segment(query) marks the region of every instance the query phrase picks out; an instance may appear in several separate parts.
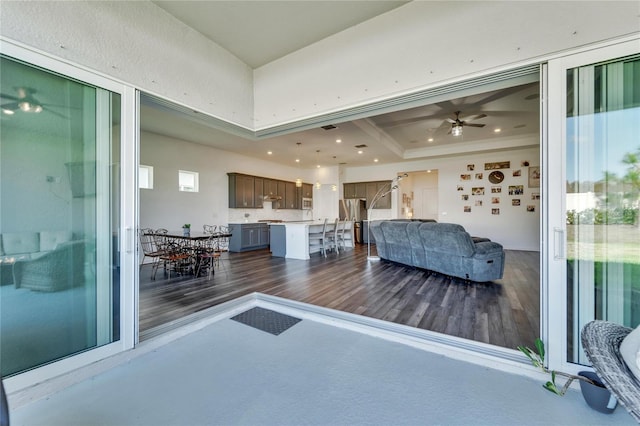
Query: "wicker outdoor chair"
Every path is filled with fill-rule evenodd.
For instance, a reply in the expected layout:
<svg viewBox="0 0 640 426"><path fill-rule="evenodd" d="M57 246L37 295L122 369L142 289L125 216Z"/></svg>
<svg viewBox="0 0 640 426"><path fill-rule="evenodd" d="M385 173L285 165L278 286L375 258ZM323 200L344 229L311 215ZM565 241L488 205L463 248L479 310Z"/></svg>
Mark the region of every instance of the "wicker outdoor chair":
<svg viewBox="0 0 640 426"><path fill-rule="evenodd" d="M596 320L585 325L581 333L581 339L586 355L606 387L630 413L636 421L640 422L640 382L629 369L625 363L620 353L620 345L626 336L633 330L611 322Z"/></svg>

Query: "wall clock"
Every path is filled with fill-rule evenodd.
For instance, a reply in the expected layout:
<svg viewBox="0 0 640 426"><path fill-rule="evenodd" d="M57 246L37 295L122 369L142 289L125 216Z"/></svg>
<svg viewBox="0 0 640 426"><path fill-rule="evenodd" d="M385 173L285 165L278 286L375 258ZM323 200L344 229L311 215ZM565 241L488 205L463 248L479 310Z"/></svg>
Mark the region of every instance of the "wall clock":
<svg viewBox="0 0 640 426"><path fill-rule="evenodd" d="M489 174L488 179L492 184L497 184L501 183L504 179L504 174L500 171L494 171Z"/></svg>

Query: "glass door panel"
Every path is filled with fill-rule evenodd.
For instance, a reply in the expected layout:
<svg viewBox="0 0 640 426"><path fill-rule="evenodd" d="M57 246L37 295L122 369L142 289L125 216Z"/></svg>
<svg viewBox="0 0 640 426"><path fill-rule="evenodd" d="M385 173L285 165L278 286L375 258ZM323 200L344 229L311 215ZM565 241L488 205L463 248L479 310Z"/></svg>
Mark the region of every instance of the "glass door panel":
<svg viewBox="0 0 640 426"><path fill-rule="evenodd" d="M580 331L585 324L594 319L606 320L633 327L640 323L640 223L639 219L640 195L640 54L631 57L568 69L566 73L566 173L567 289L568 306L567 361L574 363L587 363L580 342Z"/></svg>
<svg viewBox="0 0 640 426"><path fill-rule="evenodd" d="M1 60L0 165L0 373L4 377L17 374L84 351L119 340L119 287L117 244L120 219L118 207L119 191L119 141L120 95L2 56Z"/></svg>

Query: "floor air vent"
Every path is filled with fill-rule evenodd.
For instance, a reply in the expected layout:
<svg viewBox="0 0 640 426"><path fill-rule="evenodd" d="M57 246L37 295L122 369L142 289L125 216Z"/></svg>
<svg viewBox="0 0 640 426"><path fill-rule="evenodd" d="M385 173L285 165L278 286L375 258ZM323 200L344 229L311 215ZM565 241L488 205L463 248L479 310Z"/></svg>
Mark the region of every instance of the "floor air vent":
<svg viewBox="0 0 640 426"><path fill-rule="evenodd" d="M300 319L283 314L270 310L258 307L253 308L230 318L233 320L277 336L302 320Z"/></svg>

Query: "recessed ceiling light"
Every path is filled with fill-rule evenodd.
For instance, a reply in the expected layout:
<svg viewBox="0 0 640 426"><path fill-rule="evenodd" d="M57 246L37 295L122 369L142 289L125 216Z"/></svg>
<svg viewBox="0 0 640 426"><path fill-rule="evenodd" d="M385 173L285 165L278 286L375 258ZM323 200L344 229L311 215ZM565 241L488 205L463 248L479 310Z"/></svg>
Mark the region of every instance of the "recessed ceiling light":
<svg viewBox="0 0 640 426"><path fill-rule="evenodd" d="M343 141L340 139L336 139L336 143L340 143Z"/></svg>
<svg viewBox="0 0 640 426"><path fill-rule="evenodd" d="M378 158L374 158L374 162L378 163L377 162L380 160Z"/></svg>
<svg viewBox="0 0 640 426"><path fill-rule="evenodd" d="M298 159L297 157L295 160L296 163L299 163L300 161L299 157Z"/></svg>
<svg viewBox="0 0 640 426"><path fill-rule="evenodd" d="M435 140L432 138L428 138L427 140L428 142L432 142Z"/></svg>
<svg viewBox="0 0 640 426"><path fill-rule="evenodd" d="M315 167L320 168L321 168L321 165L319 164Z"/></svg>
<svg viewBox="0 0 640 426"><path fill-rule="evenodd" d="M272 151L268 151L267 153L268 155L272 155L274 153Z"/></svg>
<svg viewBox="0 0 640 426"><path fill-rule="evenodd" d="M501 132L501 128L495 128L494 131L495 133L499 133Z"/></svg>
<svg viewBox="0 0 640 426"><path fill-rule="evenodd" d="M364 151L362 150L358 150L357 153L359 154L363 154Z"/></svg>

